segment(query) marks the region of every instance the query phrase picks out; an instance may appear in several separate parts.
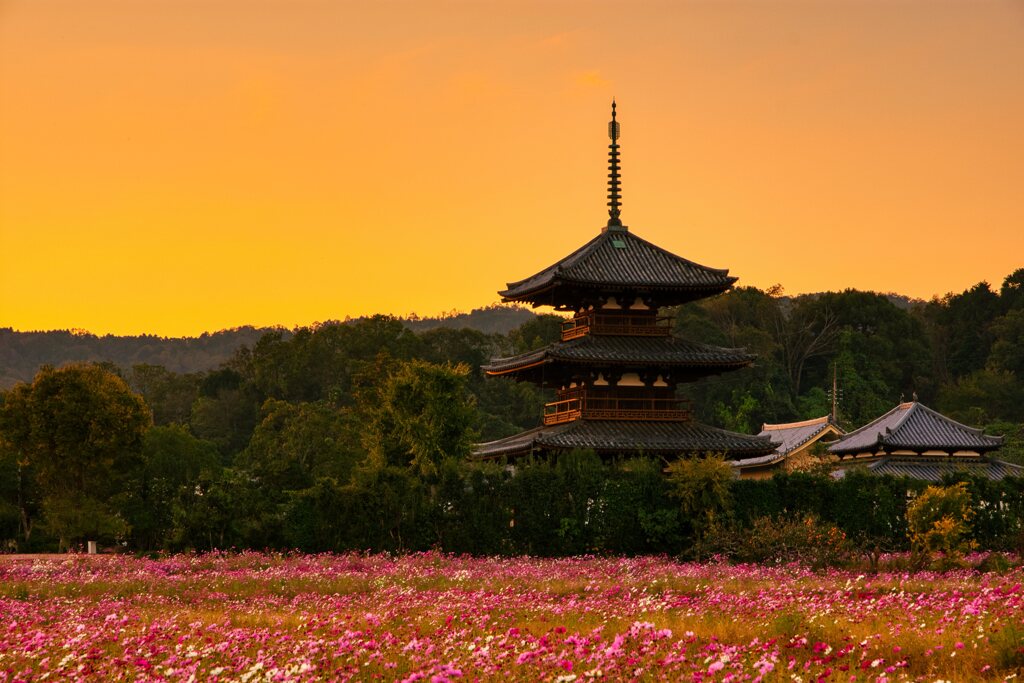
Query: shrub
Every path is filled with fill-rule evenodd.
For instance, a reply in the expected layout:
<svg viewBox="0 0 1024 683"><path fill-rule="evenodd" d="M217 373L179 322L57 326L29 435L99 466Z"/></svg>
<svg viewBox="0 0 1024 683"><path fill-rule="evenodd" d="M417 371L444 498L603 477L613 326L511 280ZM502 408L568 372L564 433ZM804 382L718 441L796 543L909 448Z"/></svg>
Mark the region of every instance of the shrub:
<svg viewBox="0 0 1024 683"><path fill-rule="evenodd" d="M944 563L955 564L961 561L964 554L976 545L968 538L970 531L970 520L973 515L970 495L966 483L961 482L954 485L943 487L930 486L909 504L907 510L908 533L914 554L924 558L941 552Z"/></svg>
<svg viewBox="0 0 1024 683"><path fill-rule="evenodd" d="M846 560L849 554L849 546L844 532L831 523L823 522L815 516L807 515L802 517L761 517L754 520L750 528L716 525L711 528L705 538L704 548L707 552L723 554L734 560L753 563L781 563L797 562L817 568L836 565Z"/></svg>
<svg viewBox="0 0 1024 683"><path fill-rule="evenodd" d="M699 550L701 540L709 528L718 520L724 518L731 508L730 485L733 479L732 466L725 462L721 455L709 454L704 457L681 458L670 464L666 469L670 485L669 495L679 501L681 518L690 525L691 536L697 544L695 548Z"/></svg>

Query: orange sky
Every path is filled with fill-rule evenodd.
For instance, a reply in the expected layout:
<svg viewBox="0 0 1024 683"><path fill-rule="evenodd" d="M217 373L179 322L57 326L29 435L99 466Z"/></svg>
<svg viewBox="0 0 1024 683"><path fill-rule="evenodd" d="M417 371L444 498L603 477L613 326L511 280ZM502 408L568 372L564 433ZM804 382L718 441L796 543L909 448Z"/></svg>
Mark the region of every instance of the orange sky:
<svg viewBox="0 0 1024 683"><path fill-rule="evenodd" d="M853 287L928 297L987 279L994 284L1024 263L1024 3L1017 1L621 2L356 2L297 0L0 0L0 325L23 329L83 328L96 332L191 335L237 325L294 325L377 312L424 315L491 304L506 281L527 277L585 242L604 224L608 101L616 95L622 124L623 221L644 238L705 265L730 268L746 286L782 283L789 293Z"/></svg>

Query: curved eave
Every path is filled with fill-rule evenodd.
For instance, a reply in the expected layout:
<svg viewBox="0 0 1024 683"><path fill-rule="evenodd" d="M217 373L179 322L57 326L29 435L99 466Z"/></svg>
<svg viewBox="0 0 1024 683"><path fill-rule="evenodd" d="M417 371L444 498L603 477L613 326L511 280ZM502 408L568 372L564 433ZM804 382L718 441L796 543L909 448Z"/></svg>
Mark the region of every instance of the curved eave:
<svg viewBox="0 0 1024 683"><path fill-rule="evenodd" d="M544 304L553 298L553 293L562 288L589 289L600 291L617 291L671 293L685 294L689 300L717 295L730 289L739 278L732 276L727 276L724 283L712 285L682 285L670 283L639 283L616 281L598 281L563 278L545 283L538 287L517 292L512 288L497 292L505 303L523 302Z"/></svg>
<svg viewBox="0 0 1024 683"><path fill-rule="evenodd" d="M749 366L755 359L752 357L730 361L689 361L618 359L593 359L567 358L552 354L545 356L539 360L514 364L508 366L490 365L481 367L487 376L502 376L530 370L546 365L555 363L572 366L609 367L657 367L688 368L713 371L718 370L723 371L739 369Z"/></svg>
<svg viewBox="0 0 1024 683"><path fill-rule="evenodd" d="M989 437L998 441L982 444L921 444L891 443L882 438L872 446L849 448L836 448L834 444L829 449L830 453L841 456L868 454L875 455L880 453L889 454L899 451L909 451L922 454L931 451L943 451L951 454L959 452L973 452L981 454L999 449L1003 444L1003 437Z"/></svg>
<svg viewBox="0 0 1024 683"><path fill-rule="evenodd" d="M990 437L980 434L977 436L984 442L969 445L948 443L944 444L921 444L903 443L887 438L880 439L879 448L889 451L905 450L918 451L940 450L952 452L963 451L971 451L981 453L988 452L1000 448L1003 443L1002 437Z"/></svg>
<svg viewBox="0 0 1024 683"><path fill-rule="evenodd" d="M599 421L582 420L562 425L540 427L502 439L476 445L473 458L486 459L523 455L538 451L562 452L580 448L608 454L636 452L661 455L712 452L725 452L728 458L765 456L771 453L773 444L765 438L736 433L694 422L677 423L630 421Z"/></svg>
<svg viewBox="0 0 1024 683"><path fill-rule="evenodd" d="M508 375L513 373L522 372L542 366L550 363L551 359L546 358L535 362L523 364L501 369L496 369L492 366L481 366L487 376L492 376L492 377Z"/></svg>
<svg viewBox="0 0 1024 683"><path fill-rule="evenodd" d="M766 455L729 461L731 465L739 470L750 468L764 467L776 464L784 460L788 455L776 452Z"/></svg>

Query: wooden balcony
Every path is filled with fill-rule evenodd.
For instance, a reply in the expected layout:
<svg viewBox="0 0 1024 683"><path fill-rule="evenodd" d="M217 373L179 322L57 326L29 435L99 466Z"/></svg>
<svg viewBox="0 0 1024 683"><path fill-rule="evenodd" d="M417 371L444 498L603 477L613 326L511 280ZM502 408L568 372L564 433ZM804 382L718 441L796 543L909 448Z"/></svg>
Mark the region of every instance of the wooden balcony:
<svg viewBox="0 0 1024 683"><path fill-rule="evenodd" d="M653 421L688 421L692 417L689 400L673 398L621 397L616 396L602 397L588 396L584 390L572 390L561 395L559 400L544 405L543 425L555 425L570 422L579 419Z"/></svg>
<svg viewBox="0 0 1024 683"><path fill-rule="evenodd" d="M562 342L592 334L599 335L634 336L670 336L673 317L644 314L590 312L566 321L562 324L561 336Z"/></svg>

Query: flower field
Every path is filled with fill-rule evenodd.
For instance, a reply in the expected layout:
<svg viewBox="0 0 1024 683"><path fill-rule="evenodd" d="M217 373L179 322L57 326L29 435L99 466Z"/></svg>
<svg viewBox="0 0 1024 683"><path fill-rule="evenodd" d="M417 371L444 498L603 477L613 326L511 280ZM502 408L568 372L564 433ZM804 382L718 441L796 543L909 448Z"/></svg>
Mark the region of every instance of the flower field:
<svg viewBox="0 0 1024 683"><path fill-rule="evenodd" d="M679 680L696 681L1001 680L1020 675L1024 657L1024 572L1020 568L1001 574L972 571L862 574L841 571L815 572L794 566L768 567L676 563L665 558L604 559L600 558L542 559L468 558L437 554L309 556L243 553L178 556L157 560L109 557L22 561L0 560L0 681L131 680L264 681L347 680Z"/></svg>

